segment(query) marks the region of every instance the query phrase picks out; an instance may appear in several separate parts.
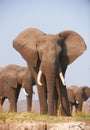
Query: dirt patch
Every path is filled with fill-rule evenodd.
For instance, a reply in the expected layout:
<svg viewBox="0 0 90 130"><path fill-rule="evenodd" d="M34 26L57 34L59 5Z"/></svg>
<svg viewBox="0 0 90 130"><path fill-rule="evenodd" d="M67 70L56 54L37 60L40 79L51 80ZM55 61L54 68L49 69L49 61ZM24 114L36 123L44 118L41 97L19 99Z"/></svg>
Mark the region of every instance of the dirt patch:
<svg viewBox="0 0 90 130"><path fill-rule="evenodd" d="M0 130L90 130L90 122L86 123L87 122L74 122L60 123L51 123L37 122L25 121L21 123L22 122L10 121L0 121Z"/></svg>
<svg viewBox="0 0 90 130"><path fill-rule="evenodd" d="M31 112L28 112L24 113L0 113L0 130L90 130L90 115L88 114L83 113L79 113L73 117L67 117L59 116L61 115L55 116L42 115L35 113Z"/></svg>

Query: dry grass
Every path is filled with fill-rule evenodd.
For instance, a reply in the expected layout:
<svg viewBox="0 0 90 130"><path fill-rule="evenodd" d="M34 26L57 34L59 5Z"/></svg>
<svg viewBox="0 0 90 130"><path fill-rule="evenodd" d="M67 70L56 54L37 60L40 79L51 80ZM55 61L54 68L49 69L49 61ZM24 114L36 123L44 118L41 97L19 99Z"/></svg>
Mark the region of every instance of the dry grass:
<svg viewBox="0 0 90 130"><path fill-rule="evenodd" d="M17 122L29 121L33 122L33 121L37 122L52 123L66 122L75 121L82 121L89 122L90 124L90 115L85 113L78 113L72 117L63 117L59 115L60 116L54 116L42 115L31 112L30 113L24 112L26 113L0 113L0 121L19 121Z"/></svg>

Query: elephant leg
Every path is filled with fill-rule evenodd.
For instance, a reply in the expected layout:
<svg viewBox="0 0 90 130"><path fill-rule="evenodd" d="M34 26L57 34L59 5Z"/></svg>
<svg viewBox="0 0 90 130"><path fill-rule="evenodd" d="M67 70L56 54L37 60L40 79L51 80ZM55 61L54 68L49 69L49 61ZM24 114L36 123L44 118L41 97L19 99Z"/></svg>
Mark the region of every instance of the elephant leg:
<svg viewBox="0 0 90 130"><path fill-rule="evenodd" d="M72 114L73 109L73 105L70 103L69 107L70 105L70 111Z"/></svg>
<svg viewBox="0 0 90 130"><path fill-rule="evenodd" d="M36 82L38 94L40 106L40 114L47 114L48 110L47 101L47 97L46 84L44 76L42 76L41 81L43 85L41 86L37 84L37 76L38 70L36 68L32 68L28 63L28 66L32 75L34 78Z"/></svg>
<svg viewBox="0 0 90 130"><path fill-rule="evenodd" d="M60 89L58 79L56 79L56 86L54 92L54 96L55 94L54 99L54 115L57 115L57 112L60 113L60 103L61 105L60 98L60 92L59 87Z"/></svg>
<svg viewBox="0 0 90 130"><path fill-rule="evenodd" d="M40 108L40 114L47 114L48 112L47 98L47 94L46 87L45 86L41 86L37 85L38 94L39 98Z"/></svg>
<svg viewBox="0 0 90 130"><path fill-rule="evenodd" d="M74 107L76 107L76 112L77 112L80 111L78 112L82 111L82 103L80 103Z"/></svg>
<svg viewBox="0 0 90 130"><path fill-rule="evenodd" d="M71 116L70 110L69 103L68 99L66 86L63 86L61 82L60 81L60 89L61 99L62 113L63 116Z"/></svg>
<svg viewBox="0 0 90 130"><path fill-rule="evenodd" d="M3 104L5 100L5 98L0 98L0 112L4 111L2 109Z"/></svg>
<svg viewBox="0 0 90 130"><path fill-rule="evenodd" d="M7 97L10 103L9 110L9 112L16 112L17 110L17 102L20 90L21 86L17 86L17 88L12 88L11 86L7 86L6 90L5 91Z"/></svg>
<svg viewBox="0 0 90 130"><path fill-rule="evenodd" d="M82 111L82 103L80 103L79 106L79 111Z"/></svg>
<svg viewBox="0 0 90 130"><path fill-rule="evenodd" d="M12 93L9 95L8 94L8 99L10 103L9 110L9 112L17 112L17 96L15 94L14 90L10 92Z"/></svg>
<svg viewBox="0 0 90 130"><path fill-rule="evenodd" d="M17 112L17 103L15 98L11 99L9 99L10 103L9 112Z"/></svg>
<svg viewBox="0 0 90 130"><path fill-rule="evenodd" d="M58 96L56 88L55 87L54 96L54 115L57 115L58 105Z"/></svg>
<svg viewBox="0 0 90 130"><path fill-rule="evenodd" d="M27 98L27 111L30 112L32 107L32 95L28 95Z"/></svg>
<svg viewBox="0 0 90 130"><path fill-rule="evenodd" d="M71 114L75 114L76 112L76 107L74 102L71 102L69 103L70 109Z"/></svg>

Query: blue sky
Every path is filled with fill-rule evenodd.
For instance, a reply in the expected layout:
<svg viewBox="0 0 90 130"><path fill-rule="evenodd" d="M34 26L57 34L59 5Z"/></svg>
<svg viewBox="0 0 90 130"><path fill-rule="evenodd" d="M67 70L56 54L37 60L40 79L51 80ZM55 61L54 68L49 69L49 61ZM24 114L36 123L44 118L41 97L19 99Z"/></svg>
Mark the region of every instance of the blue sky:
<svg viewBox="0 0 90 130"><path fill-rule="evenodd" d="M0 0L0 62L0 66L4 67L5 66L9 64L16 64L24 66L26 65L26 63L22 58L18 52L16 52L12 46L12 42L13 40L20 32L29 27L34 27L39 29L46 33L52 33L54 34L60 32L64 30L72 30L78 32L84 39L86 43L87 47L87 51L74 62L70 65L68 67L66 74L66 80L67 86L69 86L73 84L80 86L82 85L86 85L90 86L90 43L90 30L89 32L90 24L90 1L88 0Z"/></svg>

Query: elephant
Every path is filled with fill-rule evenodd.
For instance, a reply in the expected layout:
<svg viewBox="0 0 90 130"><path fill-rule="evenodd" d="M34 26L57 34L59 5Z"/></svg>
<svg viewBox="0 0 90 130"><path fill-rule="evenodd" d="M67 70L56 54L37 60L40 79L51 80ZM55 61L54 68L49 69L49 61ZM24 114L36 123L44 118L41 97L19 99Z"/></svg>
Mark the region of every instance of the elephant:
<svg viewBox="0 0 90 130"><path fill-rule="evenodd" d="M83 102L87 100L90 96L90 88L87 86L83 86L81 87L80 85L80 87L73 85L71 87L67 87L68 98L70 105L71 110L72 112L72 107L75 106L75 111L77 112L78 111L82 111Z"/></svg>
<svg viewBox="0 0 90 130"><path fill-rule="evenodd" d="M5 66L2 70L0 74L0 107L2 112L2 106L5 99L8 98L8 99L10 103L9 112L17 112L17 102L19 94L21 87L23 88L25 95L26 93L27 101L27 111L31 111L32 103L32 98L33 90L32 86L36 83L35 82L32 76L31 75L29 70L28 67L23 67L18 65L12 64L8 64L10 65Z"/></svg>
<svg viewBox="0 0 90 130"><path fill-rule="evenodd" d="M13 41L13 46L16 51L23 57L26 62L30 71L34 78L37 85L38 94L39 98L40 108L40 114L47 114L51 116L55 115L56 112L54 112L54 102L58 101L57 100L57 96L54 94L57 92L55 92L57 89L58 97L59 98L60 98L62 109L62 111L63 115L68 116L70 116L71 115L69 107L68 99L65 81L65 73L68 65L70 64L82 54L83 54L87 47L82 37L77 33L73 31L69 30L64 31L57 34L47 34L43 32L36 28L28 28L17 35L15 39Z"/></svg>
<svg viewBox="0 0 90 130"><path fill-rule="evenodd" d="M70 107L71 114L73 110L73 106L75 106L76 109L78 107L78 103L75 98L75 93L78 89L78 86L74 85L73 85L69 87L67 87L67 93Z"/></svg>
<svg viewBox="0 0 90 130"><path fill-rule="evenodd" d="M90 87L86 86L82 86L78 87L78 88L75 92L74 94L76 102L78 103L78 106L76 107L76 111L82 111L82 107L84 102L89 98L90 98Z"/></svg>

